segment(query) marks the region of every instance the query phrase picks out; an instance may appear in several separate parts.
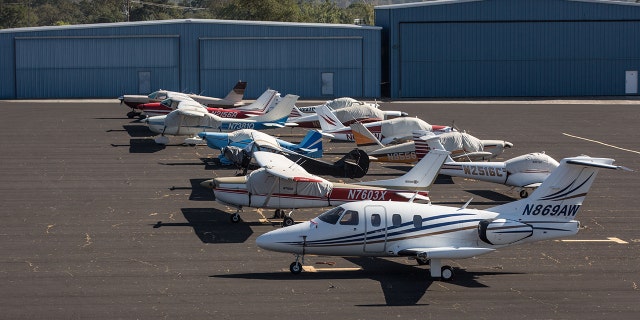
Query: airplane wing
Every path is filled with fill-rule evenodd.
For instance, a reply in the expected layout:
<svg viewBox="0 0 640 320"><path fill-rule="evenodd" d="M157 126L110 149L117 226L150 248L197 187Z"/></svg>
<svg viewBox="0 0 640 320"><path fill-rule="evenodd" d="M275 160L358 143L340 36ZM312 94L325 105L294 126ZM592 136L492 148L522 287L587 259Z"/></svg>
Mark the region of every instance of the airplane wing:
<svg viewBox="0 0 640 320"><path fill-rule="evenodd" d="M273 127L282 128L286 126L276 123L263 123L262 125L269 127Z"/></svg>
<svg viewBox="0 0 640 320"><path fill-rule="evenodd" d="M479 255L489 253L495 250L490 248L470 247L427 247L423 248L417 247L419 248L409 248L398 251L397 254L403 256L420 256L429 259L455 259L468 258Z"/></svg>
<svg viewBox="0 0 640 320"><path fill-rule="evenodd" d="M201 107L191 106L186 106L178 108L174 111L178 113L185 116L194 117L203 117L209 113L206 110Z"/></svg>
<svg viewBox="0 0 640 320"><path fill-rule="evenodd" d="M325 180L309 173L299 165L282 155L274 153L257 151L252 154L253 155L253 156L257 163L262 167L270 174L282 179L304 182L324 182Z"/></svg>
<svg viewBox="0 0 640 320"><path fill-rule="evenodd" d="M488 159L492 156L492 152L487 152L480 151L476 152L471 152L457 155L453 155L450 157L456 161L462 160L465 161L481 161L487 159Z"/></svg>

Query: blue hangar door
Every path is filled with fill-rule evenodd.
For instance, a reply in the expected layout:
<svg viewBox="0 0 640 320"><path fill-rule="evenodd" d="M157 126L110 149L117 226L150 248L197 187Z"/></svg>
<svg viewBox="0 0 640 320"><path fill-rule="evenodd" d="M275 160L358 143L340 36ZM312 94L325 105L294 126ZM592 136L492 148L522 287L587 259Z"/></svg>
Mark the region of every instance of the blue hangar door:
<svg viewBox="0 0 640 320"><path fill-rule="evenodd" d="M361 37L331 37L311 38L307 37L277 38L267 37L263 38L200 38L200 88L205 91L209 88L232 83L239 80L248 81L245 97L255 98L268 88L274 89L284 94L295 94L303 98L354 96L359 97L364 95L363 68L363 46Z"/></svg>
<svg viewBox="0 0 640 320"><path fill-rule="evenodd" d="M82 37L54 37L16 38L16 94L18 99L31 98L79 98L94 97L111 98L126 94L146 94L158 89L179 90L179 36L163 36Z"/></svg>
<svg viewBox="0 0 640 320"><path fill-rule="evenodd" d="M637 70L640 63L640 47L634 37L640 32L640 23L636 21L543 21L515 22L442 22L400 23L400 48L398 66L399 96L405 98L436 97L532 96L625 95L626 71Z"/></svg>

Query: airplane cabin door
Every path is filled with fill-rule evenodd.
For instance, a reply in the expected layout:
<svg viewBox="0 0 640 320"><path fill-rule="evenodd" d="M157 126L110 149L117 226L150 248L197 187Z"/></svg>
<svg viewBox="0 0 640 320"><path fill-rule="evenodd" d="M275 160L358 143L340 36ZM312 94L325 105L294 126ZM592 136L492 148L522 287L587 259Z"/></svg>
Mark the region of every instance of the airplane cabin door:
<svg viewBox="0 0 640 320"><path fill-rule="evenodd" d="M386 209L382 206L373 205L371 206L366 206L364 210L365 230L365 235L363 251L366 252L384 252L386 248L387 226Z"/></svg>

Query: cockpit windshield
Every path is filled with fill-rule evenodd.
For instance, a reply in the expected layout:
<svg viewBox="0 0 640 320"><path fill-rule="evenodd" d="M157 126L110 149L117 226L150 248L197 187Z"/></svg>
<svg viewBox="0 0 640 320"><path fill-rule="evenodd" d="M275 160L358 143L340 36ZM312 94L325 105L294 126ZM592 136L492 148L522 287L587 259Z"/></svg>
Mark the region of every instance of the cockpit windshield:
<svg viewBox="0 0 640 320"><path fill-rule="evenodd" d="M341 207L336 207L318 216L318 219L327 223L334 224L336 224L345 210Z"/></svg>

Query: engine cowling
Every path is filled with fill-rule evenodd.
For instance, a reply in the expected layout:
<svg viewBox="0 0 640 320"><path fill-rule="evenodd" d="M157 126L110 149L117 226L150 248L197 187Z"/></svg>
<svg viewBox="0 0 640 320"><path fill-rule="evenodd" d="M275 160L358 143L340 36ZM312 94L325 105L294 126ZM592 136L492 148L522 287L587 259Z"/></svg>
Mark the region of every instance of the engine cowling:
<svg viewBox="0 0 640 320"><path fill-rule="evenodd" d="M533 227L527 224L511 220L503 219L496 219L494 220L484 220L479 223L478 228L479 237L484 242L493 245L504 245L513 243L529 237L533 234Z"/></svg>

